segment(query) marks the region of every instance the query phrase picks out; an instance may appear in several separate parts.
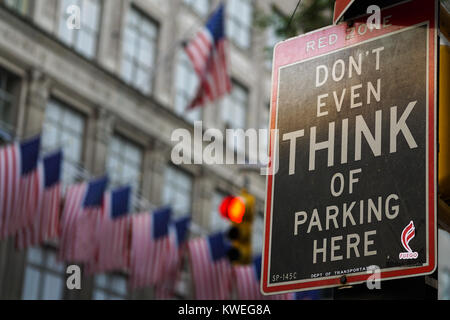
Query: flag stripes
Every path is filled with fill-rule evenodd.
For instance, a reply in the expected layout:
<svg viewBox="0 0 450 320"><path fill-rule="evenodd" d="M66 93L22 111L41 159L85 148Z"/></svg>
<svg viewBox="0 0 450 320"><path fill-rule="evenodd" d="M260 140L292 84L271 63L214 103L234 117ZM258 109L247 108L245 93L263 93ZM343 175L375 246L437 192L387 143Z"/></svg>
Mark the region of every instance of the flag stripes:
<svg viewBox="0 0 450 320"><path fill-rule="evenodd" d="M60 259L67 261L82 263L93 261L95 252L95 233L98 222L102 214L103 197L108 178L104 177L87 183L83 183L72 186L67 189L65 204L61 221L61 242Z"/></svg>
<svg viewBox="0 0 450 320"><path fill-rule="evenodd" d="M160 282L156 285L155 294L157 299L170 299L174 297L176 286L178 282L183 264L183 260L186 247L185 241L187 233L187 229L190 223L190 218L186 217L178 220L174 223L170 225L169 232L169 246L167 254L167 262L165 271Z"/></svg>
<svg viewBox="0 0 450 320"><path fill-rule="evenodd" d="M236 281L237 297L242 300L263 300L264 296L260 292L260 286L255 276L255 271L253 265L249 265L247 266L234 266L233 269Z"/></svg>
<svg viewBox="0 0 450 320"><path fill-rule="evenodd" d="M19 185L19 196L18 201L11 215L11 224L7 233L7 236L15 235L19 230L29 225L30 224L34 214L39 208L39 204L41 199L42 185L41 181L39 181L38 164L38 158L40 146L40 137L38 136L20 144L20 153L21 175Z"/></svg>
<svg viewBox="0 0 450 320"><path fill-rule="evenodd" d="M294 297L292 293L279 294L267 296L262 295L260 291L260 282L257 278L256 271L254 265L237 266L233 266L233 270L235 278L237 297L240 300L293 300Z"/></svg>
<svg viewBox="0 0 450 320"><path fill-rule="evenodd" d="M130 221L129 217L125 217L114 220L112 220L107 217L103 216L97 225L95 244L96 250L95 258L87 264L87 273L95 273L106 272L116 270L124 270L128 265L129 254L128 249L129 248L128 239L130 225Z"/></svg>
<svg viewBox="0 0 450 320"><path fill-rule="evenodd" d="M203 105L208 102L212 102L221 98L225 95L231 92L231 82L227 65L227 41L225 36L224 17L224 6L220 5L219 7L209 20L204 28L198 32L194 38L184 46L185 51L192 63L193 67L199 78L199 86L196 94L189 106L188 109Z"/></svg>
<svg viewBox="0 0 450 320"><path fill-rule="evenodd" d="M42 164L39 164L39 179L39 196L40 200L37 210L33 211L30 223L28 226L22 229L17 233L16 242L16 247L19 249L23 249L41 244L47 240L56 238L58 234L61 194L61 186L59 183L54 185L49 188L44 188L44 171Z"/></svg>
<svg viewBox="0 0 450 320"><path fill-rule="evenodd" d="M199 238L189 241L188 246L190 264L192 277L195 288L195 299L202 300L224 300L229 299L231 290L231 283L232 269L230 264L226 257L220 259L216 261L213 260L211 253L210 245L207 238Z"/></svg>
<svg viewBox="0 0 450 320"><path fill-rule="evenodd" d="M243 300L293 300L294 296L292 293L280 294L265 296L261 294L260 287L261 265L261 256L259 256L254 259L252 264L248 265L239 265L233 266L234 277L236 285L237 298Z"/></svg>
<svg viewBox="0 0 450 320"><path fill-rule="evenodd" d="M17 233L21 229L25 227L31 223L32 218L32 214L38 210L40 198L42 193L42 184L40 183L38 174L36 169L35 171L25 176L20 179L19 188L19 200L17 204L16 209L11 212L10 223L6 236L11 236Z"/></svg>
<svg viewBox="0 0 450 320"><path fill-rule="evenodd" d="M94 244L90 244L95 247L95 254L93 260L88 263L87 270L88 273L95 273L106 272L114 270L123 270L128 267L129 253L129 240L130 218L125 214L128 214L129 203L129 199L131 192L131 188L127 187L105 193L103 201L103 206L101 216L95 223L96 227Z"/></svg>
<svg viewBox="0 0 450 320"><path fill-rule="evenodd" d="M242 300L293 299L293 294L278 295L267 297L261 295L259 289L259 272L254 264L249 266L231 266L226 255L228 248L222 234L192 239L185 243L189 217L171 223L171 208L163 208L152 213L144 213L128 216L129 187L105 193L107 178L103 178L70 186L66 189L65 198L62 197L60 176L62 153L50 156L35 164L30 159L38 157L35 151L26 156L25 144L14 144L0 148L0 235L4 238L11 235L16 235L16 248L22 249L41 244L47 240L59 238L59 259L67 262L84 263L89 273L108 272L117 270L128 271L130 288L135 289L154 286L156 298L167 299L173 298L186 253L189 260L195 298L201 300L223 300L231 298L231 289L235 283L238 298ZM64 207L60 216L62 202Z"/></svg>
<svg viewBox="0 0 450 320"><path fill-rule="evenodd" d="M157 212L151 214L147 213L132 216L132 231L130 269L130 287L135 289L158 284L167 269L167 265L169 261L167 253L170 252L169 243L169 238L166 234L156 239L154 231L155 216Z"/></svg>
<svg viewBox="0 0 450 320"><path fill-rule="evenodd" d="M213 44L213 40L210 32L205 28L197 33L196 37L192 41L186 45L185 50L193 65L195 72L200 76L204 74L207 69L208 62Z"/></svg>
<svg viewBox="0 0 450 320"><path fill-rule="evenodd" d="M12 144L0 149L0 224L0 240L5 239L9 233L10 221L11 215L16 205L19 193L21 165L20 162L20 152L17 144Z"/></svg>
<svg viewBox="0 0 450 320"><path fill-rule="evenodd" d="M60 224L61 232L60 247L59 256L61 260L68 261L72 261L75 259L74 250L74 243L77 218L81 212L82 208L82 202L85 196L87 187L87 183L81 183L75 185L69 186L66 191L65 203L61 219L61 226Z"/></svg>

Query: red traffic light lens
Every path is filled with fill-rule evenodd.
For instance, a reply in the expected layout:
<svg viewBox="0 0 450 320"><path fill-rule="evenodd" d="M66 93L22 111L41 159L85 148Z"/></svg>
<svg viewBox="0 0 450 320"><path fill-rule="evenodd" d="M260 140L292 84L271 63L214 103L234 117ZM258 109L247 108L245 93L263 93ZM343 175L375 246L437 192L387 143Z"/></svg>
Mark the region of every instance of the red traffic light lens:
<svg viewBox="0 0 450 320"><path fill-rule="evenodd" d="M237 223L241 223L245 213L245 204L241 198L237 197L236 197L231 200L228 210L228 217L232 222Z"/></svg>
<svg viewBox="0 0 450 320"><path fill-rule="evenodd" d="M228 208L230 203L233 198L232 196L227 196L222 202L219 207L219 211L222 217L228 219Z"/></svg>
<svg viewBox="0 0 450 320"><path fill-rule="evenodd" d="M245 213L245 205L244 201L239 197L235 197L229 196L224 199L219 207L219 211L223 217L228 219L235 223L241 223L244 215Z"/></svg>

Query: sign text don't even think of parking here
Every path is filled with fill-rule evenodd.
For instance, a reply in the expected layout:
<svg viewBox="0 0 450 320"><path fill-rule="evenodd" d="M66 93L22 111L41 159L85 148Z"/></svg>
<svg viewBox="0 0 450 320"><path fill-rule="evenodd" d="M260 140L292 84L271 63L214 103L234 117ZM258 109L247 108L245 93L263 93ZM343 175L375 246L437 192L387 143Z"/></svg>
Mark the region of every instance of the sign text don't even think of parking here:
<svg viewBox="0 0 450 320"><path fill-rule="evenodd" d="M350 26L346 23L328 27L282 42L275 48L271 110L271 129L277 129L279 134L270 144L270 156L278 159L279 167L276 173L267 177L265 228L261 289L266 294L304 290L365 282L370 276L369 270L377 265L382 280L429 274L436 268L436 123L437 53L436 2L414 0L382 10L382 29L368 29L362 18Z"/></svg>

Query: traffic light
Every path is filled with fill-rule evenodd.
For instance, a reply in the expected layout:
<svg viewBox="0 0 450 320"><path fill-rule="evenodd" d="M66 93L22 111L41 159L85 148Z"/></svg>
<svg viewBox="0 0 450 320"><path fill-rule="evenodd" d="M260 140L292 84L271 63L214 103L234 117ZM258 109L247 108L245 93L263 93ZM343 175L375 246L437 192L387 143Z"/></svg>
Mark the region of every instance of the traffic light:
<svg viewBox="0 0 450 320"><path fill-rule="evenodd" d="M228 252L228 256L231 261L238 264L250 264L252 260L251 240L252 238L252 224L254 217L255 198L244 189L238 197L232 196L226 197L222 202L219 208L221 215L231 221L231 226L227 234L228 237L231 241L231 247Z"/></svg>

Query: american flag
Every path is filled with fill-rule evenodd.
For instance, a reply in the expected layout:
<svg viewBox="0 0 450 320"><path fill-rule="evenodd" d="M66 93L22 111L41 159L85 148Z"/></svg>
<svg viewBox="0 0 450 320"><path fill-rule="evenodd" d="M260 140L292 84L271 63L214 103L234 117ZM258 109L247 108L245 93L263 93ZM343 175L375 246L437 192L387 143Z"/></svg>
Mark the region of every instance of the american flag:
<svg viewBox="0 0 450 320"><path fill-rule="evenodd" d="M101 215L104 194L108 180L106 176L92 181L88 183L82 183L75 185L69 187L66 192L64 209L61 219L61 224L60 259L64 261L77 262L91 262L96 249L93 245L95 238L95 231L96 223Z"/></svg>
<svg viewBox="0 0 450 320"><path fill-rule="evenodd" d="M18 144L11 144L0 149L0 241L6 237L9 220L9 215L15 208L19 194L19 185L21 169L20 162L20 150Z"/></svg>
<svg viewBox="0 0 450 320"><path fill-rule="evenodd" d="M189 216L178 220L171 224L169 228L169 244L166 267L166 271L160 283L158 283L155 289L155 294L157 299L170 299L174 297L176 285L179 279L181 269L183 265L183 260L185 249L185 242L190 221Z"/></svg>
<svg viewBox="0 0 450 320"><path fill-rule="evenodd" d="M40 244L47 240L55 238L59 235L59 220L61 200L61 168L63 153L60 151L45 157L39 164L38 169L39 191L40 203L39 207L34 213L33 218L30 224L18 232L16 240L16 248L23 249Z"/></svg>
<svg viewBox="0 0 450 320"><path fill-rule="evenodd" d="M191 103L188 107L189 109L203 105L207 102L211 102L219 99L231 91L231 82L228 70L226 50L227 44L225 33L224 14L225 7L222 3L208 21L203 29L199 31L196 35L184 48L193 65L195 71L199 77L199 87L196 95Z"/></svg>
<svg viewBox="0 0 450 320"><path fill-rule="evenodd" d="M261 267L261 257L259 256L252 261L254 262L250 265L237 265L233 266L233 270L235 278L236 287L237 291L237 298L240 300L291 300L295 297L292 293L282 294L267 296L262 295L260 291Z"/></svg>
<svg viewBox="0 0 450 320"><path fill-rule="evenodd" d="M132 217L132 237L130 265L130 288L135 289L155 285L162 279L166 271L167 256L169 248L169 225L172 212L171 208L167 207L158 210L151 214L140 214Z"/></svg>
<svg viewBox="0 0 450 320"><path fill-rule="evenodd" d="M206 237L197 238L189 241L188 246L189 255L192 277L195 290L195 299L202 300L225 300L230 299L232 274L232 267L227 257L228 244L225 242L224 233L219 233Z"/></svg>
<svg viewBox="0 0 450 320"><path fill-rule="evenodd" d="M131 187L127 186L105 193L104 200L103 211L100 219L96 224L95 241L92 245L96 248L96 252L94 260L87 264L87 273L102 272L106 272L116 270L122 270L128 267L129 251L129 241L130 219L127 215L130 211L130 207Z"/></svg>
<svg viewBox="0 0 450 320"><path fill-rule="evenodd" d="M12 200L11 205L8 205L9 209L3 212L3 224L2 233L0 239L16 234L21 229L29 225L34 215L34 212L38 209L40 200L39 193L38 162L38 158L40 146L40 137L36 137L20 144L17 151L20 156L15 159L19 162L15 163L20 169L20 176L17 182L11 181L13 184L18 183L18 189L13 191L8 189L7 194L12 191ZM17 180L17 175L13 176L10 177ZM5 164L11 166L11 162ZM6 170L12 173L8 167Z"/></svg>

